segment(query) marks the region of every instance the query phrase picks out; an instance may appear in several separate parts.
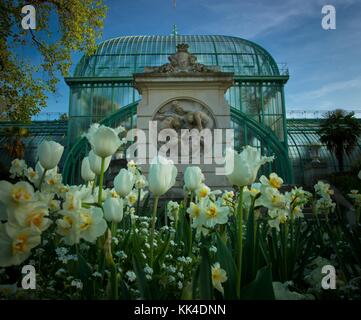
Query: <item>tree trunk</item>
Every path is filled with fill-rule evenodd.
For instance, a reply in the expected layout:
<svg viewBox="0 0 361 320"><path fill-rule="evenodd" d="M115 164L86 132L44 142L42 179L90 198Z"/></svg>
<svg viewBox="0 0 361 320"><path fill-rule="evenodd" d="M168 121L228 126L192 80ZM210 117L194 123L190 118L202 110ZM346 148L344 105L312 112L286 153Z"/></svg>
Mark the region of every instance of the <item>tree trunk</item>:
<svg viewBox="0 0 361 320"><path fill-rule="evenodd" d="M341 173L345 172L344 171L344 156L343 147L339 147L341 148L337 148L336 153L336 157L338 161L339 171Z"/></svg>

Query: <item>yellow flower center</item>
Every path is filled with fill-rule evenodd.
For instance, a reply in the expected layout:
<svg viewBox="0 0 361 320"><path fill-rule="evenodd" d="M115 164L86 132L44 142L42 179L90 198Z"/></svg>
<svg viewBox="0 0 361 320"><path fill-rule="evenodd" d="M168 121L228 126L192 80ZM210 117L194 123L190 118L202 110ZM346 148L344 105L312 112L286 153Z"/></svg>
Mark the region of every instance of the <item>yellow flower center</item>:
<svg viewBox="0 0 361 320"><path fill-rule="evenodd" d="M25 252L27 249L27 244L28 236L25 234L20 234L15 240L12 247L14 255L21 252Z"/></svg>
<svg viewBox="0 0 361 320"><path fill-rule="evenodd" d="M202 188L199 192L199 197L201 198L205 198L208 194L208 189L206 188Z"/></svg>
<svg viewBox="0 0 361 320"><path fill-rule="evenodd" d="M25 189L21 188L15 188L13 192L12 196L15 201L27 201L31 200L31 195Z"/></svg>
<svg viewBox="0 0 361 320"><path fill-rule="evenodd" d="M27 223L29 226L34 225L39 228L42 224L43 220L43 215L40 211L39 213L34 213L29 216L27 220Z"/></svg>
<svg viewBox="0 0 361 320"><path fill-rule="evenodd" d="M130 195L128 198L130 204L133 205L136 201L137 199L135 195Z"/></svg>
<svg viewBox="0 0 361 320"><path fill-rule="evenodd" d="M269 179L269 182L272 187L278 189L280 188L282 184L280 179L276 177L273 177Z"/></svg>
<svg viewBox="0 0 361 320"><path fill-rule="evenodd" d="M214 218L217 217L217 207L214 205L213 205L209 207L206 212L207 212L207 216L210 218Z"/></svg>
<svg viewBox="0 0 361 320"><path fill-rule="evenodd" d="M287 219L287 217L285 216L281 216L279 220L281 224L282 224L286 223Z"/></svg>
<svg viewBox="0 0 361 320"><path fill-rule="evenodd" d="M214 282L221 282L222 278L222 276L219 269L213 269L212 274L212 278Z"/></svg>
<svg viewBox="0 0 361 320"><path fill-rule="evenodd" d="M192 209L193 209L192 211L192 215L193 217L197 217L199 216L201 211L199 207L195 205L194 205Z"/></svg>
<svg viewBox="0 0 361 320"><path fill-rule="evenodd" d="M92 219L90 215L88 214L83 214L85 213L81 214L81 218L82 222L81 221L80 228L81 230L85 230L89 228L90 227L92 223Z"/></svg>

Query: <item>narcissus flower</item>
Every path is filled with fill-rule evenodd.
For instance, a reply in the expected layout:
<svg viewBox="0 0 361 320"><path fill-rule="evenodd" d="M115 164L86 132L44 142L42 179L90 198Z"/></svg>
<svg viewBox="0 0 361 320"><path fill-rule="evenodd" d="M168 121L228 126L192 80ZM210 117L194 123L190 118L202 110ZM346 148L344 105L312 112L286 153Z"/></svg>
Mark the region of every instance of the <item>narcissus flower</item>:
<svg viewBox="0 0 361 320"><path fill-rule="evenodd" d="M41 238L39 229L33 228L18 228L13 226L8 223L0 224L0 267L6 267L14 265L18 265L25 261L31 254L31 250L37 246L41 243Z"/></svg>
<svg viewBox="0 0 361 320"><path fill-rule="evenodd" d="M13 185L9 182L5 181L0 181L0 200L5 206L20 205L28 203L34 201L34 189L31 184L23 181L17 183Z"/></svg>
<svg viewBox="0 0 361 320"><path fill-rule="evenodd" d="M213 202L209 201L205 207L204 212L204 217L205 217L204 221L204 225L207 227L212 228L217 224L225 224L228 220L229 208L227 207L223 207L217 206L217 204Z"/></svg>
<svg viewBox="0 0 361 320"><path fill-rule="evenodd" d="M30 228L30 227L38 229L41 232L45 231L50 225L52 221L48 217L49 213L48 212L48 206L41 202L32 202L27 204L20 207L16 207L12 210L10 210L9 218L8 222L20 228Z"/></svg>
<svg viewBox="0 0 361 320"><path fill-rule="evenodd" d="M278 189L282 186L284 180L275 173L271 173L268 179L266 176L262 175L259 180L262 184L262 185Z"/></svg>
<svg viewBox="0 0 361 320"><path fill-rule="evenodd" d="M226 175L230 183L239 187L247 186L252 184L256 180L259 168L266 163L274 160L274 157L267 157L261 156L260 152L255 148L250 146L246 146L241 153L237 153L234 149L227 149L226 154L225 165L225 169Z"/></svg>
<svg viewBox="0 0 361 320"><path fill-rule="evenodd" d="M64 147L58 143L53 141L44 141L39 145L38 152L39 162L44 169L49 170L55 168L58 164L62 156L64 149Z"/></svg>
<svg viewBox="0 0 361 320"><path fill-rule="evenodd" d="M177 168L174 166L173 161L167 159L161 156L156 156L152 161L149 170L148 180L149 186L149 190L156 196L160 196L166 193L169 189L173 187L176 181L177 172Z"/></svg>
<svg viewBox="0 0 361 320"><path fill-rule="evenodd" d="M228 278L225 270L221 268L219 262L216 262L216 263L212 265L211 270L212 283L213 287L223 294L224 294L224 289L222 285L222 283L226 282Z"/></svg>

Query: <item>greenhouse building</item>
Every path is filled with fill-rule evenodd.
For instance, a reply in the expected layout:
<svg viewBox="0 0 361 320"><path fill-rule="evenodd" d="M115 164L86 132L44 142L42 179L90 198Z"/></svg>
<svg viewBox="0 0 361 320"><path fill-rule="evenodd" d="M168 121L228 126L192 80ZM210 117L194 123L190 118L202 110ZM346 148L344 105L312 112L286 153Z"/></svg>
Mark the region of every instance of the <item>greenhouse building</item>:
<svg viewBox="0 0 361 320"><path fill-rule="evenodd" d="M267 167L263 168L263 174L275 171L288 183L304 184L311 162L324 164L317 169L329 172L337 170L337 160L319 141L318 130L321 119L307 119L303 118L287 119L284 90L290 75L286 66L277 64L272 56L263 48L255 43L238 37L210 35L196 35L184 36L175 34L168 36L123 36L101 42L93 56L84 56L76 66L73 76L65 79L70 89L68 120L59 121L34 121L26 126L31 134L23 139L27 147L26 158L30 163L34 163L36 147L43 139L53 139L66 145L66 154L62 164L65 182L74 183L79 181L81 161L90 149L87 140L81 136L92 123L98 122L113 127L121 125L128 129L137 127L137 107L143 99L135 83L135 74L142 74L147 67L159 67L170 62L168 57L176 54L178 45L186 43L189 47L189 53L196 57L198 64L215 68L220 72L233 74L233 83L225 93L225 98L230 108L230 127L234 129L235 137L235 148L240 150L243 145L251 145L259 148L264 155L275 155L275 161ZM352 155L345 155L345 166L349 168L361 155L361 140ZM3 132L1 136L3 149L7 138ZM12 127L15 123L2 123L0 127ZM7 163L6 154L2 151L1 162Z"/></svg>

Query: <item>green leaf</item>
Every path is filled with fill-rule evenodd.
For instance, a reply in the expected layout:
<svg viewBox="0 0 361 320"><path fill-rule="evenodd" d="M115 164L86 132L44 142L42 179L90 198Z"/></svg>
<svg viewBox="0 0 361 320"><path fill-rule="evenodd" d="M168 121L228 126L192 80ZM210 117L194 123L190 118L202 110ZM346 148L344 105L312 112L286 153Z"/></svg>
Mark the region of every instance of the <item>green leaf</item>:
<svg viewBox="0 0 361 320"><path fill-rule="evenodd" d="M232 254L230 250L222 240L217 232L217 259L220 264L221 268L225 270L227 274L227 281L223 284L224 288L224 295L225 299L237 299L236 286L235 287L236 280L236 266L233 259Z"/></svg>
<svg viewBox="0 0 361 320"><path fill-rule="evenodd" d="M145 274L145 273L137 256L135 255L134 254L132 258L134 271L136 275L136 280L138 287L138 288L143 299L152 299L151 291L150 291Z"/></svg>
<svg viewBox="0 0 361 320"><path fill-rule="evenodd" d="M211 281L211 269L209 256L208 251L205 247L201 248L201 254L200 271L199 278L200 282L199 284L200 294L200 298L206 300L212 300L213 298L213 287Z"/></svg>
<svg viewBox="0 0 361 320"><path fill-rule="evenodd" d="M266 266L258 270L256 277L252 282L241 289L241 294L240 299L247 300L275 300L272 282L272 271L270 266Z"/></svg>
<svg viewBox="0 0 361 320"><path fill-rule="evenodd" d="M166 254L167 254L171 238L170 234L169 233L162 247L161 248L159 253L156 258L154 262L154 273L156 274L158 273L163 262Z"/></svg>
<svg viewBox="0 0 361 320"><path fill-rule="evenodd" d="M93 281L91 281L91 278L92 272L91 268L82 255L78 254L78 278L82 281L83 285L83 293L85 298L90 298L92 297L93 287Z"/></svg>

